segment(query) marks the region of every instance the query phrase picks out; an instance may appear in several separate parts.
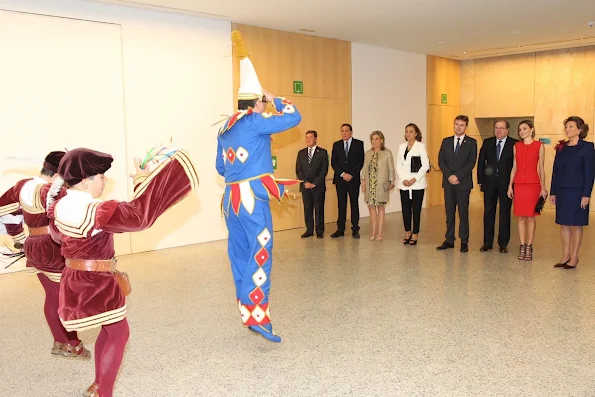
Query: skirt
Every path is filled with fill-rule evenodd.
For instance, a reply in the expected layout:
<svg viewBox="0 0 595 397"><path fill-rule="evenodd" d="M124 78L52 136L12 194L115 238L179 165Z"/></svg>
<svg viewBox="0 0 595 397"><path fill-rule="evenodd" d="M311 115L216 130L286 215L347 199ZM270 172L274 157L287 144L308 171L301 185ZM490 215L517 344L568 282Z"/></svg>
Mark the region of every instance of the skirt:
<svg viewBox="0 0 595 397"><path fill-rule="evenodd" d="M589 219L589 205L584 209L580 206L583 188L558 188L556 195L556 224L567 226L587 226Z"/></svg>
<svg viewBox="0 0 595 397"><path fill-rule="evenodd" d="M528 183L524 184L513 184L514 194L513 200L514 210L514 215L518 217L531 217L541 215L534 210L538 202L541 191L541 185L537 183Z"/></svg>

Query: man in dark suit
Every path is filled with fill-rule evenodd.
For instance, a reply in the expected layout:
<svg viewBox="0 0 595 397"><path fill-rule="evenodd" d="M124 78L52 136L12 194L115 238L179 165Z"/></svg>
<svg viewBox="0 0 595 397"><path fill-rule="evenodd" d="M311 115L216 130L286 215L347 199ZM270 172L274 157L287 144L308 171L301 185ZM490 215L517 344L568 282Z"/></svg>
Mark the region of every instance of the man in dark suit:
<svg viewBox="0 0 595 397"><path fill-rule="evenodd" d="M496 208L499 201L499 224L498 245L501 253L508 253L507 246L510 240L510 229L512 200L507 196L507 192L514 161L514 155L513 148L517 140L508 136L510 125L507 120L497 120L494 124L495 136L484 140L479 155L477 171L477 179L484 196L484 242L479 251L484 252L492 250L495 233Z"/></svg>
<svg viewBox="0 0 595 397"><path fill-rule="evenodd" d="M304 207L304 213L306 228L306 232L300 237L305 238L313 236L314 226L314 216L315 218L316 230L317 238L323 238L324 234L324 206L326 189L325 178L327 174L329 165L328 156L328 152L324 149L317 146L317 132L311 130L306 132L306 143L307 147L298 152L296 163L296 172L297 176L302 182L300 185Z"/></svg>
<svg viewBox="0 0 595 397"><path fill-rule="evenodd" d="M469 228L469 196L473 187L472 172L477 160L477 141L473 138L466 136L469 119L464 115L460 115L455 118L454 127L455 135L443 139L439 153L439 165L443 174L442 185L444 192L446 212L446 221L447 229L444 242L436 249L441 250L454 248L455 234L455 214L458 206L459 216L459 237L461 241L461 252L468 252Z"/></svg>
<svg viewBox="0 0 595 397"><path fill-rule="evenodd" d="M363 141L354 138L351 124L343 124L341 127L341 133L342 139L334 143L331 158L331 165L335 172L333 182L336 186L338 201L338 210L337 231L330 236L335 238L344 236L347 207L347 197L349 196L351 211L352 237L356 238L360 238L359 229L359 208L358 201L360 189L360 172L363 166L364 158L364 148Z"/></svg>

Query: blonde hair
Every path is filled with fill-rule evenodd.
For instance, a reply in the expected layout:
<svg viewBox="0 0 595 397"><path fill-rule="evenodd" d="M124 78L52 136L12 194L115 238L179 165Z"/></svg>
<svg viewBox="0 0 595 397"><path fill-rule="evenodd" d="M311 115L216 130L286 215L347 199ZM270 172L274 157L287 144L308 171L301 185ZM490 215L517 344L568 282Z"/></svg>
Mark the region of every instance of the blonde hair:
<svg viewBox="0 0 595 397"><path fill-rule="evenodd" d="M378 136L381 140L381 150L385 150L385 139L384 134L380 131L373 131L370 135L370 141L372 141L372 139L374 136Z"/></svg>

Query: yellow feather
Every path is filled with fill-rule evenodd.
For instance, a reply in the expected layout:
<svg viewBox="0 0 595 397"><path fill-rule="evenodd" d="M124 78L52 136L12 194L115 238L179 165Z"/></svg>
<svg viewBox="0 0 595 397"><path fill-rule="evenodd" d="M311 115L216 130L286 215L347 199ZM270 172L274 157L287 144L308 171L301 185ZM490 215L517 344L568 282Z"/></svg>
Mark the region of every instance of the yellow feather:
<svg viewBox="0 0 595 397"><path fill-rule="evenodd" d="M232 32L232 42L233 54L235 58L241 59L249 57L249 55L244 42L243 38L241 34L237 29Z"/></svg>

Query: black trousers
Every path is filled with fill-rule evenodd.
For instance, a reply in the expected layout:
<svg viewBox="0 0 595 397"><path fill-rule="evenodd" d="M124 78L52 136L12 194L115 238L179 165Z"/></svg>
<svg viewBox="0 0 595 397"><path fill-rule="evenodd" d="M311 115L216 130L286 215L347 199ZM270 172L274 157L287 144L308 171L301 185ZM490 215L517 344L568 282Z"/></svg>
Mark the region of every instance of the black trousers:
<svg viewBox="0 0 595 397"><path fill-rule="evenodd" d="M313 189L305 189L302 193L304 208L304 215L306 227L306 231L309 233L313 233L314 229L314 222L316 227L316 234L324 234L324 211L325 195L326 191L323 189L315 188Z"/></svg>
<svg viewBox="0 0 595 397"><path fill-rule="evenodd" d="M490 247L493 245L495 234L495 229L496 207L499 202L499 222L498 245L502 247L506 247L510 240L511 214L512 200L507 195L507 187L501 186L484 190L484 244Z"/></svg>
<svg viewBox="0 0 595 397"><path fill-rule="evenodd" d="M402 213L405 230L407 232L412 231L413 235L419 233L421 211L425 192L425 189L411 190L412 198L410 198L410 190L400 190L400 194L402 206ZM412 229L412 220L413 222L413 232Z"/></svg>
<svg viewBox="0 0 595 397"><path fill-rule="evenodd" d="M470 189L464 189L453 185L444 188L444 192L446 215L446 228L445 241L453 245L455 241L455 216L458 207L459 217L459 237L462 244L467 244L469 239L469 203Z"/></svg>
<svg viewBox="0 0 595 397"><path fill-rule="evenodd" d="M359 201L358 203L360 188L360 183L353 180L350 182L346 182L341 180L336 183L336 188L338 200L338 215L337 226L339 232L345 232L345 227L347 211L347 198L349 198L351 209L351 216L352 232L359 232Z"/></svg>

